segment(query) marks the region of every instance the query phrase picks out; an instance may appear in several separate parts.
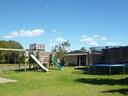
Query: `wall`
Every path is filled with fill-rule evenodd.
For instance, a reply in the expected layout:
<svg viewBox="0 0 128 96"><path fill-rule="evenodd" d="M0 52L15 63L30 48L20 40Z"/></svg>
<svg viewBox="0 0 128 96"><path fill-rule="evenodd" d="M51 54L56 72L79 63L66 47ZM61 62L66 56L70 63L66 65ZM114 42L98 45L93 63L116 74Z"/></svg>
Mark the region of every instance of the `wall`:
<svg viewBox="0 0 128 96"><path fill-rule="evenodd" d="M68 56L67 61L68 61L68 65L73 65L77 66L77 56Z"/></svg>

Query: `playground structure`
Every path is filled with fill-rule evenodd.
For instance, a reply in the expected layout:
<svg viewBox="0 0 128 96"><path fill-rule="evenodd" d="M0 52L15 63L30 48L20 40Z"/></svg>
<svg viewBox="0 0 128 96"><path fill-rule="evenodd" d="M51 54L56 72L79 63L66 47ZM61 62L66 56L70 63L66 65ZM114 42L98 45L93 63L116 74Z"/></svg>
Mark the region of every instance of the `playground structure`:
<svg viewBox="0 0 128 96"><path fill-rule="evenodd" d="M42 44L36 44L36 43L35 44L30 44L30 46L29 46L29 53L31 58L30 60L30 62L32 62L32 60L31 59L33 59L41 68L46 71L50 71L48 69L49 68L49 60L50 58L49 58L49 53L45 51L45 45ZM46 67L43 66L46 65ZM36 66L38 68L38 66ZM47 67L47 68L46 68Z"/></svg>
<svg viewBox="0 0 128 96"><path fill-rule="evenodd" d="M27 68L28 68L26 63L29 61L29 68L31 68L31 64L30 63L31 63L31 61L30 58L32 58L42 69L46 71L49 71L48 69L44 67L44 65L43 64L46 63L48 65L49 62L48 60L49 58L48 58L48 54L45 55L44 54L40 54L40 51L42 52L45 52L45 50L41 50L41 49L45 49L41 47L39 48L37 47L37 44L33 44L36 45L35 47L37 47L37 48L35 48L35 50L34 49L32 50L32 49L26 50L26 49L9 49L9 48L0 48L0 51L8 51L8 52L19 52L20 55L22 54L22 56L25 56L23 57L24 58L24 69L25 69L25 72ZM19 63L19 70L20 70L20 63ZM40 57L38 61L37 57ZM37 49L40 49L40 51L37 50ZM42 55L42 58L41 58L41 55ZM33 54L34 52L35 54ZM39 53L38 55L37 53ZM47 59L47 61L45 59ZM40 46L41 44L40 45L38 44ZM36 55L34 56L34 55ZM31 45L30 45L31 46ZM31 47L30 47L31 48ZM46 57L47 56L47 57ZM40 61L39 60L40 60Z"/></svg>
<svg viewBox="0 0 128 96"><path fill-rule="evenodd" d="M30 55L37 63L40 67L46 71L50 71L48 69L44 67L41 63L34 55L30 54Z"/></svg>
<svg viewBox="0 0 128 96"><path fill-rule="evenodd" d="M7 52L7 55L8 55L8 60L7 60L9 65L9 55L11 52L19 52L19 56L23 57L24 60L23 61L22 63L24 62L25 63L24 65L24 68L26 70L27 66L26 66L26 62L28 62L26 60L27 57L28 57L28 54L26 54L28 51L26 51L25 49L10 49L10 48L0 48L0 51L4 51ZM19 68L18 68L20 70L21 69L21 63L16 64L18 65ZM4 65L3 63L2 65ZM12 70L13 68L11 68ZM20 62L20 59L19 59ZM24 57L23 56L24 56ZM22 66L23 67L23 66ZM1 69L0 70L1 70Z"/></svg>
<svg viewBox="0 0 128 96"><path fill-rule="evenodd" d="M40 67L46 71L48 71L49 65L49 63L50 63L56 67L61 70L63 68L64 64L63 62L61 63L57 61L59 60L55 57L55 53L50 53L45 51L45 45L41 44L38 44L34 43L36 44L31 44L29 48L30 54L31 57L37 62ZM46 67L46 69L43 65L42 67L42 64L47 66ZM49 62L50 60L52 62Z"/></svg>
<svg viewBox="0 0 128 96"><path fill-rule="evenodd" d="M30 44L29 49L30 50L26 49L14 49L4 48L0 48L0 51L16 52L19 52L19 55L25 56L21 58L24 58L24 66L25 72L27 68L31 69L32 68L40 69L40 68L47 72L49 71L48 69L50 65L50 62L49 62L51 58L51 64L56 66L58 69L62 69L64 64L60 63L57 62L57 59L54 55L54 53L50 53L45 51L45 46L43 44L39 44L33 43L35 44ZM19 71L20 69L20 62L19 64ZM49 57L51 56L52 58ZM27 64L28 63L30 64Z"/></svg>
<svg viewBox="0 0 128 96"><path fill-rule="evenodd" d="M64 66L64 62L62 62L58 61L56 57L55 58L54 53L51 58L51 63L57 67L57 68L61 70Z"/></svg>

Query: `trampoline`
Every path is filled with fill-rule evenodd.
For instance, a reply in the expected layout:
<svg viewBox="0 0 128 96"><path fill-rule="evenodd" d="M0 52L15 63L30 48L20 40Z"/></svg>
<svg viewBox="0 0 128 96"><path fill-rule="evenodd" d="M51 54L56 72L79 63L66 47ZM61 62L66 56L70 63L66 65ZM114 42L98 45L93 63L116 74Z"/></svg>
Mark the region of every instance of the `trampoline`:
<svg viewBox="0 0 128 96"><path fill-rule="evenodd" d="M108 67L109 69L108 68L109 72L109 75L113 74L112 73L112 67L122 67L122 71L124 75L125 73L125 67L128 66L128 64L93 64L89 66L92 67L93 67L94 70L92 71L96 72L96 67Z"/></svg>
<svg viewBox="0 0 128 96"><path fill-rule="evenodd" d="M96 68L100 68L102 69L101 72L104 71L102 72L109 71L107 72L111 75L113 71L113 75L116 71L116 70L113 69L120 69L118 70L117 71L117 72L121 72L125 73L127 72L126 67L128 70L127 66L128 68L128 46L100 46L98 47L92 47L88 50L90 51L89 58L90 56L89 60L89 64L92 64L90 65L94 70L95 72L96 70ZM104 69L106 70L103 70Z"/></svg>

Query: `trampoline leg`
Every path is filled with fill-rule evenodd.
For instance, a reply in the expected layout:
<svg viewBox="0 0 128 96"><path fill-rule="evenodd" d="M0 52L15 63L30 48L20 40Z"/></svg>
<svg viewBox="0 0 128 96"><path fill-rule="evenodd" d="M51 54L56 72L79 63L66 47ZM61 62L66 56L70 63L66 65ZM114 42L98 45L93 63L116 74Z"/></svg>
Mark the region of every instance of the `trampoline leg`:
<svg viewBox="0 0 128 96"><path fill-rule="evenodd" d="M111 65L109 68L109 75L111 75Z"/></svg>
<svg viewBox="0 0 128 96"><path fill-rule="evenodd" d="M91 66L89 66L88 72L91 73Z"/></svg>
<svg viewBox="0 0 128 96"><path fill-rule="evenodd" d="M95 72L95 65L94 67L94 74Z"/></svg>
<svg viewBox="0 0 128 96"><path fill-rule="evenodd" d="M125 74L125 66L123 66L123 74Z"/></svg>

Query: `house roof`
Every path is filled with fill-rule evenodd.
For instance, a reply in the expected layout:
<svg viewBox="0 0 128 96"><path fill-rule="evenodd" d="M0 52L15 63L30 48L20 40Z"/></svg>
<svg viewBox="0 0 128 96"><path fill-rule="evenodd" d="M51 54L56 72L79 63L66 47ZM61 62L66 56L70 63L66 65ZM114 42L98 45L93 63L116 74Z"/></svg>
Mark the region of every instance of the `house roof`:
<svg viewBox="0 0 128 96"><path fill-rule="evenodd" d="M67 54L68 56L77 55L87 55L88 53L89 52L79 50L75 50L75 51L68 52Z"/></svg>

